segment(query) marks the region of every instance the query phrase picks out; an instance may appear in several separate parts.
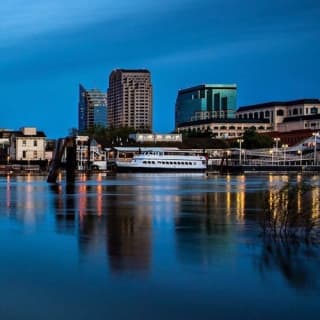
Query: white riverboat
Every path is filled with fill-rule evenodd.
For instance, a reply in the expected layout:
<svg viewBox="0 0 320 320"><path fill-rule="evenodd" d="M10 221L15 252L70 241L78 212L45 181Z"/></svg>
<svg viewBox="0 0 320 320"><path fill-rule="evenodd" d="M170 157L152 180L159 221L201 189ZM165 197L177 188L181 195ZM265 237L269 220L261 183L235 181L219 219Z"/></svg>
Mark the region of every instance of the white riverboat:
<svg viewBox="0 0 320 320"><path fill-rule="evenodd" d="M147 149L139 150L138 154L134 154L131 159L117 159L115 163L118 172L204 172L207 168L207 160L205 156L188 150L171 149L161 148L156 148L152 149Z"/></svg>

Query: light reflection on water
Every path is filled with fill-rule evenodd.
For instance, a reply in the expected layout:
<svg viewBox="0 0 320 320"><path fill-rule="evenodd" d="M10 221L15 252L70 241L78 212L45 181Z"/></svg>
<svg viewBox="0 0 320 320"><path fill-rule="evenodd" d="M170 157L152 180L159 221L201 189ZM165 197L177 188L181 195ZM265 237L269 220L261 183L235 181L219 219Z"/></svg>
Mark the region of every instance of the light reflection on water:
<svg viewBox="0 0 320 320"><path fill-rule="evenodd" d="M290 314L290 318L307 317L320 310L316 299L320 292L318 271L320 266L318 247L296 246L281 243L264 243L259 236L258 215L261 211L263 193L275 185L284 184L290 180L299 180L302 176L243 176L167 175L121 175L109 177L100 174L89 177L81 174L72 185L67 185L63 179L57 184L48 185L43 177L0 177L0 241L1 263L0 268L1 294L0 311L5 310L8 318L18 318L22 314L32 318L73 319L100 319L107 315L112 318L193 319L200 317L232 318L237 317L267 319ZM312 198L316 206L319 189L315 189ZM18 310L14 301L20 301ZM310 177L311 182L317 182L316 178ZM59 304L68 303L63 309Z"/></svg>

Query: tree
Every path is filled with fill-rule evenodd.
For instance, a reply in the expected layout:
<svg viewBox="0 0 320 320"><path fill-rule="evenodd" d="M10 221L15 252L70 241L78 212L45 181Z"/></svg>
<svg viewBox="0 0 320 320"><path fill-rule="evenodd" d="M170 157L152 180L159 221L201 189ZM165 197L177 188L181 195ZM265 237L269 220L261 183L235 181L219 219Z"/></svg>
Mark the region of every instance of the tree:
<svg viewBox="0 0 320 320"><path fill-rule="evenodd" d="M251 127L245 131L243 136L244 144L243 142L243 147L247 149L266 148L270 148L273 146L273 142L272 138L266 135L260 134L256 132L256 128L255 127Z"/></svg>

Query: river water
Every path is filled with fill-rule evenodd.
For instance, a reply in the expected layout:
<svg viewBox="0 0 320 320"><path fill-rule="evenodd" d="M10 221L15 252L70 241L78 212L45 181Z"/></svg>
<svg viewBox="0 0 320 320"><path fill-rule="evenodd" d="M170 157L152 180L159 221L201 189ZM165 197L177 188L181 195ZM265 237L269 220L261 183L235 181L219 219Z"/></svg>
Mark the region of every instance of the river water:
<svg viewBox="0 0 320 320"><path fill-rule="evenodd" d="M46 182L46 176L0 177L0 319L281 319L318 319L320 312L320 253L318 245L295 245L282 242L264 242L257 218L262 209L264 195L272 186L285 183L290 180L306 179L316 184L319 177L261 175L235 176L217 176L173 174L119 174L115 176L106 176L100 174L91 176L79 175L73 185L67 185L64 179L53 185Z"/></svg>

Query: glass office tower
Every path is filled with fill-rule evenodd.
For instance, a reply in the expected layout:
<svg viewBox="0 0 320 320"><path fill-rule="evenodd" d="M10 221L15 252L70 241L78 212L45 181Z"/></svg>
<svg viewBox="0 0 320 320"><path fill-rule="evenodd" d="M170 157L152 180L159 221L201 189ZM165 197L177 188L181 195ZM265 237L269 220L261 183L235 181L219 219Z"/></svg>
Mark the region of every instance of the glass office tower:
<svg viewBox="0 0 320 320"><path fill-rule="evenodd" d="M79 87L79 93L78 116L79 116L78 121L78 128L80 132L86 130L91 129L95 126L107 127L107 106L106 101L105 94L98 89L94 89L86 90L81 84Z"/></svg>
<svg viewBox="0 0 320 320"><path fill-rule="evenodd" d="M180 124L193 121L207 119L235 119L237 91L237 86L234 84L205 84L181 90L179 90L175 107L175 123L176 129Z"/></svg>

